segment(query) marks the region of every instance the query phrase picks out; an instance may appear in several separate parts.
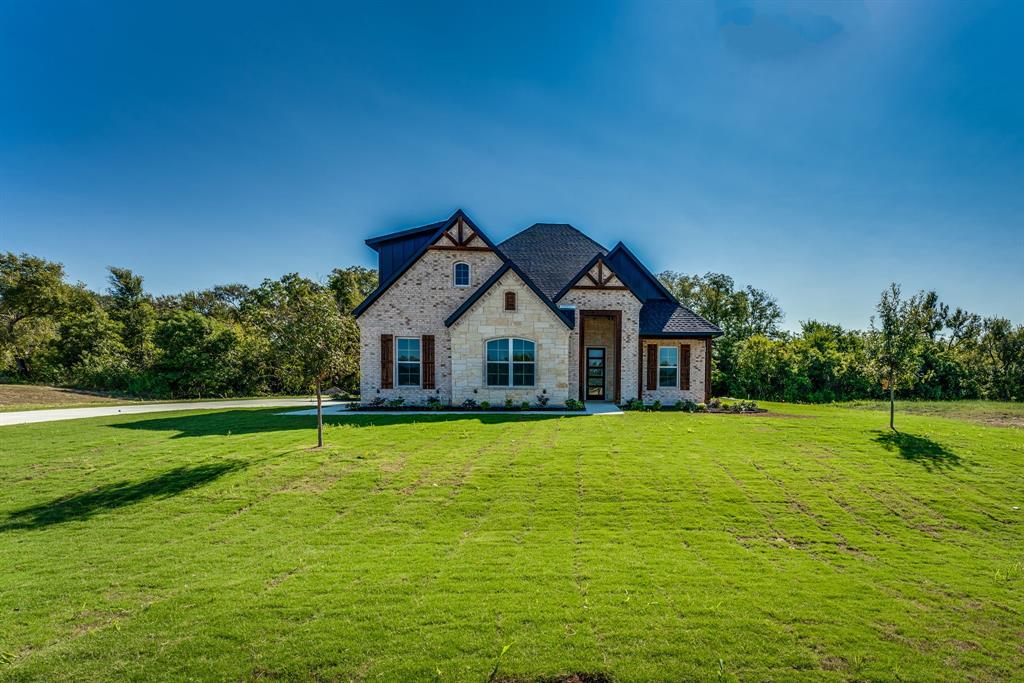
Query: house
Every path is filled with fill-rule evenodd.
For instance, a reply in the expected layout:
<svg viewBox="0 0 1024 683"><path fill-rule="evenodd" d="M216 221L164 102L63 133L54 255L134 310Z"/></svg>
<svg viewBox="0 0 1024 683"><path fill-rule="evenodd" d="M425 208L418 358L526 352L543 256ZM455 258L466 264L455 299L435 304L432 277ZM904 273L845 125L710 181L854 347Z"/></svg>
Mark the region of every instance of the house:
<svg viewBox="0 0 1024 683"><path fill-rule="evenodd" d="M468 399L499 404L507 400L535 403L538 395L548 396L552 405L564 404L567 399L625 402L637 398L645 402L705 401L709 398L712 341L722 330L680 304L621 241L609 251L569 224L536 223L497 245L461 209L446 220L369 239L365 243L378 253L379 285L354 311L361 334L361 400L402 398L409 404L422 404L432 397L457 406Z"/></svg>

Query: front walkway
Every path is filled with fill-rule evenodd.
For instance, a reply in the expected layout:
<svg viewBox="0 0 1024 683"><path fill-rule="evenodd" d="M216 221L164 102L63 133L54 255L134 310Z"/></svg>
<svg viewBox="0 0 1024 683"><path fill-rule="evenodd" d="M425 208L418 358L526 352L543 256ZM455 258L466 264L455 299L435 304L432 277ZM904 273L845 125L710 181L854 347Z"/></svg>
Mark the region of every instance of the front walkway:
<svg viewBox="0 0 1024 683"><path fill-rule="evenodd" d="M45 422L129 414L138 414L156 412L199 410L210 410L230 408L252 408L306 406L315 403L315 399L301 398L267 398L265 399L250 399L157 403L144 403L123 405L33 410L25 411L0 412L0 426ZM339 408L349 404L339 401L324 401L324 407Z"/></svg>
<svg viewBox="0 0 1024 683"><path fill-rule="evenodd" d="M600 401L587 401L585 405L585 411L543 410L460 410L456 409L424 411L396 410L388 411L383 410L363 411L350 411L347 404L333 405L329 407L325 406L323 415L484 415L492 414L496 415L509 414L532 415L563 416L604 415L623 415L623 411L614 402ZM316 414L316 408L280 413L280 415L307 416Z"/></svg>

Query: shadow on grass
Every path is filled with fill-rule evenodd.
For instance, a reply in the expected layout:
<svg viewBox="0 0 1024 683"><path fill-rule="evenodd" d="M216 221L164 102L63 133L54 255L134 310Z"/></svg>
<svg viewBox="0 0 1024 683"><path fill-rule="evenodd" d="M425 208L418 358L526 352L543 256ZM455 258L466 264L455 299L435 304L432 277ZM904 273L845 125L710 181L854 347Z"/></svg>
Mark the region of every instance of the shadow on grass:
<svg viewBox="0 0 1024 683"><path fill-rule="evenodd" d="M17 529L35 529L71 521L85 520L100 512L130 505L154 498L168 498L213 481L230 472L246 467L242 461L232 460L189 467L185 466L173 469L151 478L136 482L125 481L102 486L70 496L35 505L11 512L0 526L0 532Z"/></svg>
<svg viewBox="0 0 1024 683"><path fill-rule="evenodd" d="M112 428L137 430L170 431L178 432L172 438L220 436L300 430L316 431L316 415L280 415L288 409L274 408L266 410L236 410L196 413L171 417L154 418L128 421L111 424ZM325 414L323 418L325 426L384 427L421 423L473 421L486 425L556 419L575 416L550 415L478 414L443 415L426 412L413 412L401 415L387 415L364 412L352 414Z"/></svg>
<svg viewBox="0 0 1024 683"><path fill-rule="evenodd" d="M879 432L874 441L890 451L897 450L901 458L921 464L929 470L947 469L956 466L961 466L962 462L959 456L933 440L926 437L894 431Z"/></svg>

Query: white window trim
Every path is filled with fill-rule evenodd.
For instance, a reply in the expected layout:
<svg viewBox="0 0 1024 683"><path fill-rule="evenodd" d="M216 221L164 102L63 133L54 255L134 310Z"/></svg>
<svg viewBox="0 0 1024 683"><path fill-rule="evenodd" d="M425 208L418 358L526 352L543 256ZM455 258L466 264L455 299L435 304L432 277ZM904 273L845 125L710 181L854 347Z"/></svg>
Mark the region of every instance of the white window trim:
<svg viewBox="0 0 1024 683"><path fill-rule="evenodd" d="M395 361L394 376L394 384L395 388L422 388L423 379L422 358L423 353L421 337L415 336L396 336L394 354ZM419 367L418 375L419 379L418 383L414 384L400 384L399 367L400 363L412 364L412 361L399 361L399 357L398 344L400 339L406 339L417 340L419 347L419 356L420 360L416 363Z"/></svg>
<svg viewBox="0 0 1024 683"><path fill-rule="evenodd" d="M485 388L502 388L520 390L532 390L538 388L539 362L539 343L532 339L517 337L495 337L484 341L483 358L484 362L483 375L483 384ZM488 376L487 367L489 363L487 356L487 346L491 341L508 340L509 348L509 360L507 364L509 368L509 383L505 385L488 383ZM514 362L512 358L514 340L526 341L534 345L533 377L534 381L532 385L514 385Z"/></svg>
<svg viewBox="0 0 1024 683"><path fill-rule="evenodd" d="M456 261L452 267L452 282L454 287L461 288L467 288L471 286L472 278L472 266L468 262L462 261ZM456 268L460 265L465 265L467 268L467 280L466 284L458 284L456 276Z"/></svg>
<svg viewBox="0 0 1024 683"><path fill-rule="evenodd" d="M667 388L679 388L679 373L680 371L679 364L681 360L678 346L672 345L658 345L658 361L657 365L658 369L658 380L657 387L658 389ZM662 366L660 362L661 350L662 348L675 349L676 353L676 362L674 375L675 379L673 383L669 385L663 385L661 381L661 374ZM673 366L665 366L669 368Z"/></svg>

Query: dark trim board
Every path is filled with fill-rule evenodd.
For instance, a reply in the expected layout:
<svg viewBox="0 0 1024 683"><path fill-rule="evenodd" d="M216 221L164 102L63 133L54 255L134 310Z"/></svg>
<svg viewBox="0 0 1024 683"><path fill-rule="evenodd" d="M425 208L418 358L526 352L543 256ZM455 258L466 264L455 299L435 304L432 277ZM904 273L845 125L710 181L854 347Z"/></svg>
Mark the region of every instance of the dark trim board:
<svg viewBox="0 0 1024 683"><path fill-rule="evenodd" d="M639 335L644 338L659 339L678 339L683 340L710 339L721 335L721 333L667 333L663 332L649 333L641 331Z"/></svg>
<svg viewBox="0 0 1024 683"><path fill-rule="evenodd" d="M497 283L504 274L511 270L524 282L567 328L572 329L573 325L556 305L544 295L528 276L511 261L506 260L504 264L450 315L444 322L446 327L450 327L460 318L492 287Z"/></svg>

